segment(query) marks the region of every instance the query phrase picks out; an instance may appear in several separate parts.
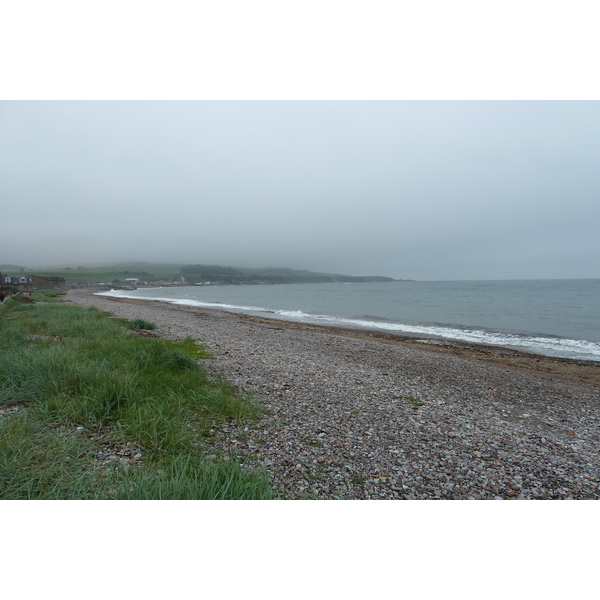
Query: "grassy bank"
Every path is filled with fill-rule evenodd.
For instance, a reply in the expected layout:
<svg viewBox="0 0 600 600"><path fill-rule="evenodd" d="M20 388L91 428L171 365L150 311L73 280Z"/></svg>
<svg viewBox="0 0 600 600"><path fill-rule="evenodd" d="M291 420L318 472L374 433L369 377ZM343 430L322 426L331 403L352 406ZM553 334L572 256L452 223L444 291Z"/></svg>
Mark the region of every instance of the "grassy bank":
<svg viewBox="0 0 600 600"><path fill-rule="evenodd" d="M0 499L256 499L272 497L268 483L263 473L241 467L238 460L222 460L206 442L212 425L221 420L256 419L261 415L249 396L238 393L225 379L209 377L202 363L211 357L194 339L171 341L137 335L128 322L117 320L96 309L79 307L60 302L56 292L35 292L32 302L5 301L0 307Z"/></svg>

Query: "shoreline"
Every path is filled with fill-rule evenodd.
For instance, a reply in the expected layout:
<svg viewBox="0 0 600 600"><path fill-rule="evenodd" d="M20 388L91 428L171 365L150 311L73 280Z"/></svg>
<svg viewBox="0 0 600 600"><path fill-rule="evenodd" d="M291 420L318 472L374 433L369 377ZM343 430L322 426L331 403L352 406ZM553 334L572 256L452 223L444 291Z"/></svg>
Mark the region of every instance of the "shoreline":
<svg viewBox="0 0 600 600"><path fill-rule="evenodd" d="M300 323L296 321L263 317L232 311L207 307L196 307L160 300L136 298L125 298L114 296L95 296L109 299L116 302L146 305L157 304L192 311L196 310L203 313L227 313L239 318L271 326L275 324L283 328L305 331L326 332L343 337L374 340L384 343L401 345L412 348L416 348L438 353L446 353L470 360L533 372L543 376L556 377L567 381L592 385L600 387L600 361L582 360L552 356L501 346L447 339L435 336L415 335L399 332L390 333L376 329L345 327L332 325ZM89 290L77 290L77 293L95 295L96 292Z"/></svg>
<svg viewBox="0 0 600 600"><path fill-rule="evenodd" d="M100 292L122 297L129 296L133 299L162 301L202 308L223 310L263 318L341 330L365 332L383 339L405 339L449 347L470 348L503 348L528 355L567 359L575 363L600 363L600 339L597 334L597 324L592 315L585 321L558 309L557 300L552 294L547 306L542 302L543 309L529 303L521 308L525 313L515 312L516 306L510 298L505 298L506 286L500 286L498 297L506 300L506 315L504 308L492 309L494 302L489 297L485 307L477 308L472 316L462 314L452 294L449 303L451 310L447 315L440 299L433 301L427 323L415 309L414 289L405 299L406 308L395 309L387 304L390 300L386 292L382 297L383 305L373 309L375 314L386 314L388 318L364 315L368 302L356 305L356 298L352 300L354 293L342 294L339 305L331 303L334 298L329 291L317 302L312 296L319 291L312 287L308 297L303 291L299 296L293 290L294 286L284 286L285 290L274 297L263 290L244 292L226 291L206 294L190 291L172 292L140 288L139 293L112 290L108 286ZM553 313L556 317L556 322L548 320Z"/></svg>
<svg viewBox="0 0 600 600"><path fill-rule="evenodd" d="M442 346L379 333L303 324L158 301L95 296L91 290L74 290L67 293L67 301L98 308L125 319L142 318L157 323L156 335L169 338L191 336L201 341L217 359L209 363L243 391L251 393L267 415L256 424L216 423L211 431L215 452L267 470L281 499L508 499L555 498L600 499L600 439L600 365L529 354L503 348L456 344Z"/></svg>

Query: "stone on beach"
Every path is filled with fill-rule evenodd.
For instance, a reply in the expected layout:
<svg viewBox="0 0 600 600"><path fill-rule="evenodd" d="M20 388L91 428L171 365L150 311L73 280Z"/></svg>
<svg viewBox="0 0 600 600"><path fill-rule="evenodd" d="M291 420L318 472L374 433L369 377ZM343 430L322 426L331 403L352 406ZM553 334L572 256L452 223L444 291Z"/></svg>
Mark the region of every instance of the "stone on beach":
<svg viewBox="0 0 600 600"><path fill-rule="evenodd" d="M126 319L142 318L157 324L156 334L171 339L189 336L202 340L218 360L209 362L240 388L254 393L255 400L269 412L256 423L213 425L214 452L238 459L252 457L245 466L258 466L268 471L277 493L283 498L414 499L447 499L600 498L600 440L600 365L576 365L569 361L491 351L449 348L371 337L362 333L288 324L231 313L142 300L116 299L81 290L68 292L68 300L83 305L92 305Z"/></svg>

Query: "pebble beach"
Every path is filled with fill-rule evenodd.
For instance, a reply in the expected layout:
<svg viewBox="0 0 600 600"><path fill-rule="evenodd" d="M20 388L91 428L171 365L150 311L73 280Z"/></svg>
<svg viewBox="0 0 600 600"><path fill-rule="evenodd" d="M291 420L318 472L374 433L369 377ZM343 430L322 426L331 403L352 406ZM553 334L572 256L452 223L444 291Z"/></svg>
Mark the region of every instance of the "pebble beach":
<svg viewBox="0 0 600 600"><path fill-rule="evenodd" d="M214 356L207 368L222 373L241 390L251 393L266 415L256 422L214 424L211 452L267 471L278 499L600 499L600 363L582 362L526 354L506 349L406 338L363 331L334 329L266 319L222 311L143 300L94 295L90 290L71 290L66 301L98 308L125 319L141 318L157 324L156 335L171 339L189 336L199 339Z"/></svg>

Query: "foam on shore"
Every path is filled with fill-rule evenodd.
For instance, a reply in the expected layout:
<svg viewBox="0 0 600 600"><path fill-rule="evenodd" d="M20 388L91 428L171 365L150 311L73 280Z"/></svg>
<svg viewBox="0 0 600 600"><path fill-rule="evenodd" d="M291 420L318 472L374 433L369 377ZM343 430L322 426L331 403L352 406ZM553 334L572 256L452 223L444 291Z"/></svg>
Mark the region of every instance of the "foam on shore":
<svg viewBox="0 0 600 600"><path fill-rule="evenodd" d="M318 315L306 313L300 310L277 310L256 306L247 306L222 303L212 303L180 298L156 297L141 297L119 290L110 290L96 295L157 301L186 306L224 310L232 312L262 316L275 319L353 329L378 330L391 333L408 334L469 343L505 347L532 353L556 357L600 362L600 344L595 342L546 336L530 336L474 329L450 327L442 325L417 325L393 322L372 318L346 318L329 315Z"/></svg>

